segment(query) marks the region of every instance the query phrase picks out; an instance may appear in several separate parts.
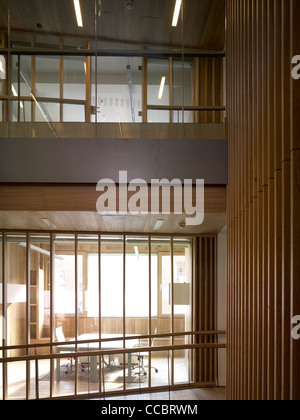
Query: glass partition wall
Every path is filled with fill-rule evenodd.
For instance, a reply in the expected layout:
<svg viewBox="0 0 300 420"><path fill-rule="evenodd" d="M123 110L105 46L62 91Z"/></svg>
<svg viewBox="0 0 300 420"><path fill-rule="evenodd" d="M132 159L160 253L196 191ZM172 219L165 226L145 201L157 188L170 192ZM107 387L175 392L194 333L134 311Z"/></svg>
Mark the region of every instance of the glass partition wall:
<svg viewBox="0 0 300 420"><path fill-rule="evenodd" d="M1 399L35 399L89 396L101 396L140 391L158 390L199 385L195 379L193 353L196 346L223 346L216 344L196 344L199 331L195 330L198 303L193 299L195 284L194 238L140 235L112 235L69 233L16 233L2 232L0 236L1 333L0 364L0 383Z"/></svg>
<svg viewBox="0 0 300 420"><path fill-rule="evenodd" d="M20 53L15 55L12 49L10 61L6 64L8 73L11 77L11 84L7 87L7 79L1 82L0 101L2 109L1 122L43 122L54 126L57 122L98 123L194 123L200 122L224 123L223 82L223 71L224 61L222 57L202 58L189 58L183 62L175 58L157 58L122 56L117 57L85 55L81 52L73 56L65 56L63 49L60 56L35 53L31 56ZM7 95L3 93L8 89ZM197 118L200 114L202 119Z"/></svg>
<svg viewBox="0 0 300 420"><path fill-rule="evenodd" d="M168 45L143 39L136 28L143 32L157 36L151 19L146 18L144 8L135 7L133 11L126 10L125 3L116 9L109 1L87 0L81 2L82 24L78 25L73 8L73 2L56 2L55 7L43 6L39 2L34 6L29 2L21 3L15 0L8 0L2 3L0 18L0 122L4 123L1 134L9 137L18 134L18 123L27 123L27 136L62 136L63 130L59 131L56 123L224 123L225 115L225 54L223 48L193 48L184 46L189 45L188 32L183 30L184 25L189 26L189 15L183 11L186 7L191 14L190 5L182 4L182 21L166 37L171 39L172 32L176 33L176 45ZM73 131L79 133L90 131L90 136L97 136L97 125ZM165 28L170 26L169 13L164 13L165 17L159 16L159 29L163 21ZM167 0L161 9L166 11L170 5ZM37 10L32 15L32 6ZM116 33L110 28L119 28Z"/></svg>

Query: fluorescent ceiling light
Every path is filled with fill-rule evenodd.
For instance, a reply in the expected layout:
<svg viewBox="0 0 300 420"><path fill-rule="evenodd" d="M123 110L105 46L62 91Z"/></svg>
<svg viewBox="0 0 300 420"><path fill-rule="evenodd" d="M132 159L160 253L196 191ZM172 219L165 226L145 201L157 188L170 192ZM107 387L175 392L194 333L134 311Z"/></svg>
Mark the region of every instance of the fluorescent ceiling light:
<svg viewBox="0 0 300 420"><path fill-rule="evenodd" d="M51 229L57 229L56 225L50 220L46 218L43 218L42 221L48 225Z"/></svg>
<svg viewBox="0 0 300 420"><path fill-rule="evenodd" d="M161 83L159 91L158 99L162 99L164 88L166 80L166 78L164 75L161 80Z"/></svg>
<svg viewBox="0 0 300 420"><path fill-rule="evenodd" d="M76 12L77 23L79 27L83 27L83 23L82 18L81 9L79 0L73 0L74 2L75 14Z"/></svg>
<svg viewBox="0 0 300 420"><path fill-rule="evenodd" d="M177 26L180 10L181 10L182 0L176 0L176 2L174 12L172 26L175 27Z"/></svg>
<svg viewBox="0 0 300 420"><path fill-rule="evenodd" d="M18 96L18 95L13 85L12 86L12 92L14 96Z"/></svg>
<svg viewBox="0 0 300 420"><path fill-rule="evenodd" d="M33 251L35 251L44 255L49 256L52 254L48 251L39 247L32 245L30 245L30 249ZM54 255L56 259L63 260L64 260L64 257L58 255ZM20 246L24 248L28 248L27 247L26 243L19 243L19 247Z"/></svg>
<svg viewBox="0 0 300 420"><path fill-rule="evenodd" d="M135 253L138 260L139 260L139 253L138 246L134 246Z"/></svg>
<svg viewBox="0 0 300 420"><path fill-rule="evenodd" d="M12 83L12 90L13 96L18 96L18 95ZM23 110L23 104L20 100L20 106Z"/></svg>
<svg viewBox="0 0 300 420"><path fill-rule="evenodd" d="M162 225L164 222L165 221L160 219L156 221L154 228L154 230L159 230Z"/></svg>

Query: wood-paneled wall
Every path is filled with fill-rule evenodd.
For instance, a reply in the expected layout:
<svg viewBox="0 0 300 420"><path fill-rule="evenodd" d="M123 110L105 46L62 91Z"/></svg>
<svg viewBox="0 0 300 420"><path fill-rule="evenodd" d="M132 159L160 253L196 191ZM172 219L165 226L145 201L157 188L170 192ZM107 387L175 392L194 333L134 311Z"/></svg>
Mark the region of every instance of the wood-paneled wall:
<svg viewBox="0 0 300 420"><path fill-rule="evenodd" d="M195 58L193 63L194 71L194 106L224 106L224 57L202 57L200 58ZM194 122L197 123L220 123L224 122L224 111L218 111L214 112L210 111L195 111Z"/></svg>
<svg viewBox="0 0 300 420"><path fill-rule="evenodd" d="M228 309L227 332L227 399L300 399L300 340L292 340L292 317L300 314L300 271L299 267L300 235L299 217L300 183L299 171L300 141L299 131L300 81L291 79L292 56L300 54L299 30L300 0L227 0L227 107L229 154L228 215Z"/></svg>

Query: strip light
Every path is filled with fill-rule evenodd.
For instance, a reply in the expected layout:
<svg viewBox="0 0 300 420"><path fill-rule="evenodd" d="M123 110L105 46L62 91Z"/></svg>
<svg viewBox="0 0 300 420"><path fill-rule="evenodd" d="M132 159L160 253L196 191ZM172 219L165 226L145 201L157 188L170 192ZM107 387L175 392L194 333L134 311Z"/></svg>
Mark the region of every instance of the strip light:
<svg viewBox="0 0 300 420"><path fill-rule="evenodd" d="M13 96L18 96L18 95L12 83L12 90ZM20 100L20 106L22 110L23 108L23 104Z"/></svg>
<svg viewBox="0 0 300 420"><path fill-rule="evenodd" d="M166 80L166 78L164 75L161 80L161 83L159 91L158 99L162 99L164 88Z"/></svg>
<svg viewBox="0 0 300 420"><path fill-rule="evenodd" d="M81 12L80 1L78 0L73 0L74 4L75 11L77 20L77 23L79 27L83 27L82 15Z"/></svg>
<svg viewBox="0 0 300 420"><path fill-rule="evenodd" d="M53 229L57 229L57 227L50 219L46 218L42 218L41 220L45 223L51 228Z"/></svg>
<svg viewBox="0 0 300 420"><path fill-rule="evenodd" d="M159 230L164 222L164 220L160 219L156 221L155 225L154 230Z"/></svg>
<svg viewBox="0 0 300 420"><path fill-rule="evenodd" d="M51 256L51 253L48 251L39 247L32 245L30 245L30 249L39 253L43 254L47 256ZM54 255L55 258L60 260L64 260L64 257L63 257L59 255ZM27 248L27 244L25 243L19 243L18 245L24 248Z"/></svg>
<svg viewBox="0 0 300 420"><path fill-rule="evenodd" d="M177 26L180 10L181 10L182 0L176 0L176 2L174 12L172 26L175 27Z"/></svg>

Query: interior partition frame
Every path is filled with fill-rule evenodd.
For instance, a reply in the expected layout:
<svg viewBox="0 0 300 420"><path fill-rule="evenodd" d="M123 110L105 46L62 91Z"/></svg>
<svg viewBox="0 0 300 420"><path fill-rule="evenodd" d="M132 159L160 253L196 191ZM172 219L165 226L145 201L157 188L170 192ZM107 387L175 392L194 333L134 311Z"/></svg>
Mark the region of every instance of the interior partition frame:
<svg viewBox="0 0 300 420"><path fill-rule="evenodd" d="M50 361L50 399L54 399L55 361L57 357L55 335L55 314L54 310L55 304L54 284L55 270L55 239L58 234L74 235L75 241L75 340L75 366L76 372L75 379L74 398L82 395L78 393L78 358L82 355L78 350L78 298L78 240L81 234L89 234L97 238L99 271L98 275L99 289L99 341L99 356L103 353L101 345L102 339L101 316L102 318L101 297L101 254L102 236L107 236L108 233L78 232L30 231L19 231L2 230L2 272L3 284L2 291L3 313L5 324L7 320L7 233L26 233L26 346L7 346L7 337L3 337L2 343L3 357L0 361L3 365L3 400L8 399L8 379L7 374L8 350L14 347L24 349L26 357L20 357L20 360L26 360L26 399L30 399L30 361L46 358L38 355L34 355L33 350L37 348L49 347L51 352L47 356ZM175 332L174 325L175 318L174 309L174 238L179 239L181 235L143 234L122 234L123 254L123 354L121 349L120 351L125 360L126 351L126 318L126 236L139 236L147 239L149 264L148 274L149 296L149 310L148 333L140 337L148 340L149 366L151 372L151 358L153 351L157 351L163 348L168 348L171 355L171 380L169 386L175 389L178 385L174 382L174 361L175 351L179 349L186 349L183 351L195 352L197 347L206 348L215 348L216 353L218 348L224 348L224 345L219 345L214 341L205 339L205 344L199 344L197 337L203 335L209 338L225 332L211 331L201 331L195 330L195 314L199 304L194 297L196 276L193 268L195 255L194 241L200 235L182 235L182 238L191 239L191 256L192 260L190 277L191 285L190 316L191 316L190 330ZM50 340L45 344L31 344L30 339L30 262L31 234L43 234L50 235ZM170 240L171 272L171 334L158 334L158 336L171 338L171 346L153 346L152 340L155 336L152 332L151 287L151 281L152 267L151 262L152 248L151 239L165 237ZM175 346L175 336L190 336L189 345ZM190 363L189 380L187 386L193 385L194 357L189 357ZM99 391L92 395L102 395L103 390L101 379L101 363L99 363ZM123 391L126 393L131 391L126 388L125 378L126 369L124 362ZM144 390L156 390L161 388L153 388L151 382L151 373L149 379L148 387ZM5 326L7 332L7 325Z"/></svg>

